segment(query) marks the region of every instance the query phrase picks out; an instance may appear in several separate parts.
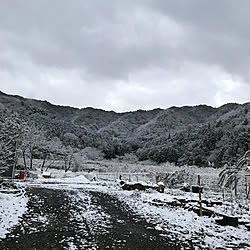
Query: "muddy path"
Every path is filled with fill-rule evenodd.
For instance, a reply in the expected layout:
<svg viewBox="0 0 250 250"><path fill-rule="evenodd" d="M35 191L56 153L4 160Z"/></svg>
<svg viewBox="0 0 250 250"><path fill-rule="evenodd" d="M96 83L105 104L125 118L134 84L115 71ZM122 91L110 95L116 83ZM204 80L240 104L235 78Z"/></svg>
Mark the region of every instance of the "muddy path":
<svg viewBox="0 0 250 250"><path fill-rule="evenodd" d="M31 188L26 191L29 198L28 209L21 219L20 223L8 234L6 238L0 241L0 249L23 249L27 250L32 249L127 249L163 249L167 250L186 249L192 249L191 244L171 241L169 237L160 234L155 227L133 213L123 202L108 194L95 191L77 190L66 191L53 189L37 188Z"/></svg>

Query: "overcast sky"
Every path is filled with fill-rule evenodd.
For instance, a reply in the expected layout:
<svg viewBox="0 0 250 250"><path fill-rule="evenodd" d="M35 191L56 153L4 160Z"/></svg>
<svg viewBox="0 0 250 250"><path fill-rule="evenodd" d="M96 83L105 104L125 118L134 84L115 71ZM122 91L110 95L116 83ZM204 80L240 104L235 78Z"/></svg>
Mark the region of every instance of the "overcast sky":
<svg viewBox="0 0 250 250"><path fill-rule="evenodd" d="M0 91L48 101L57 104L81 107L91 106L108 110L123 111L141 109L166 108L170 106L205 104L216 106L229 102L250 102L250 2L246 0L213 0L209 1L193 0L106 0L34 0L0 0Z"/></svg>

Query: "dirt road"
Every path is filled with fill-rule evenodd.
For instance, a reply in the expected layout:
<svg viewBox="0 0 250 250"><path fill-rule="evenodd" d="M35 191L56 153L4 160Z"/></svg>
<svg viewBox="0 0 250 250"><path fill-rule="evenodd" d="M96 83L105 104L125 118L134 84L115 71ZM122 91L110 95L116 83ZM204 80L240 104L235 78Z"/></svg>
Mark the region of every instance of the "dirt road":
<svg viewBox="0 0 250 250"><path fill-rule="evenodd" d="M27 250L32 249L127 249L163 249L167 250L182 249L192 249L188 243L180 243L171 241L169 237L163 235L155 229L155 226L148 223L142 218L136 215L122 202L113 196L106 193L96 191L78 190L62 190L39 188L31 188L26 191L29 198L28 209L21 219L20 223L15 227L11 231L4 240L0 240L0 249L23 249Z"/></svg>

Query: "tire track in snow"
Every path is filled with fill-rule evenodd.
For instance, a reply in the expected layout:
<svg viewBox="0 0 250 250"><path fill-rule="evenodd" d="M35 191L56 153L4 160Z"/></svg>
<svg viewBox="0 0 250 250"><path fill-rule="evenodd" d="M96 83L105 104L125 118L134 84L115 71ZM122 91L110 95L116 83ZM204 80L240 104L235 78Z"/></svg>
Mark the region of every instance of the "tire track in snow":
<svg viewBox="0 0 250 250"><path fill-rule="evenodd" d="M4 240L0 241L0 249L23 249L27 250L32 249L132 249L158 249L171 250L184 249L179 243L161 235L161 232L155 229L155 225L149 223L143 218L135 214L126 203L121 201L111 194L97 191L82 189L61 190L57 189L35 188L31 188L26 191L30 198L28 204L28 209L21 219L19 224L13 228Z"/></svg>

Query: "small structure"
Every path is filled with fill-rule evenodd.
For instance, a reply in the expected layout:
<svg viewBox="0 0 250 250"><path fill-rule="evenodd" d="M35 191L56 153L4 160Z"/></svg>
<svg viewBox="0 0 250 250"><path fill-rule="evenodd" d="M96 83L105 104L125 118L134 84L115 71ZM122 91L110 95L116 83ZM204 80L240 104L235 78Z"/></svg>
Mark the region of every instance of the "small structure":
<svg viewBox="0 0 250 250"><path fill-rule="evenodd" d="M51 173L49 172L43 172L42 175L44 178L51 178Z"/></svg>
<svg viewBox="0 0 250 250"><path fill-rule="evenodd" d="M22 170L19 172L19 179L24 179L25 177L25 172L26 171Z"/></svg>
<svg viewBox="0 0 250 250"><path fill-rule="evenodd" d="M191 189L193 193L199 193L199 189L201 194L202 192L203 194L203 187L198 185L192 185Z"/></svg>
<svg viewBox="0 0 250 250"><path fill-rule="evenodd" d="M157 191L161 193L164 193L165 185L163 182L158 182L157 185Z"/></svg>

